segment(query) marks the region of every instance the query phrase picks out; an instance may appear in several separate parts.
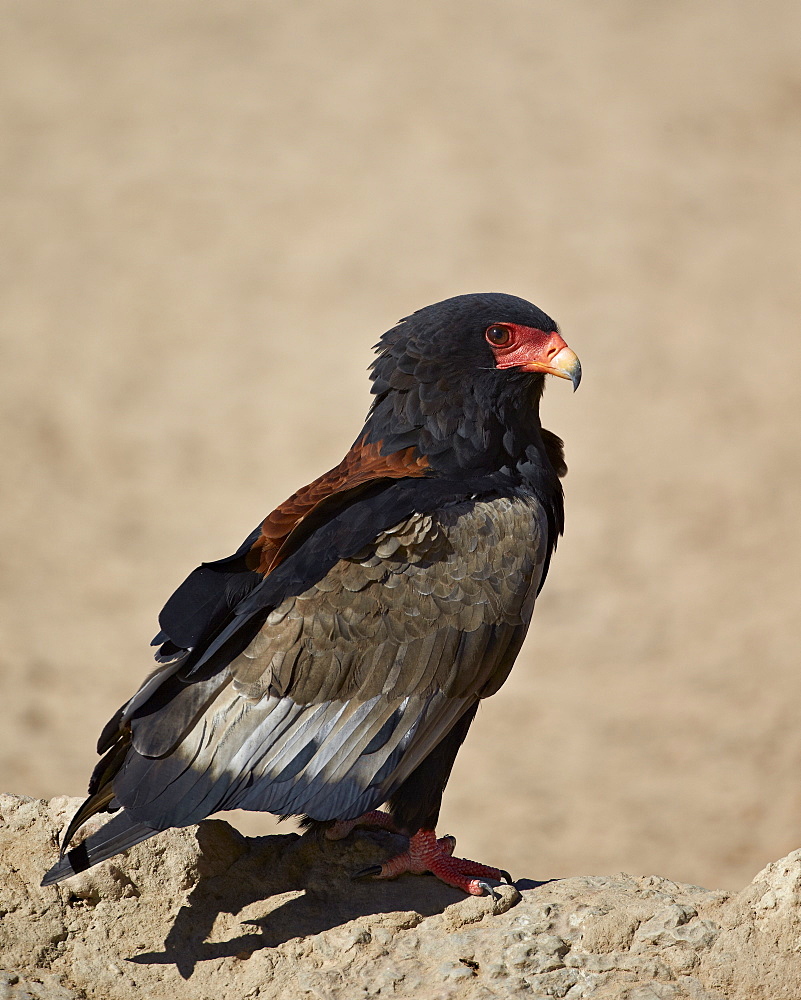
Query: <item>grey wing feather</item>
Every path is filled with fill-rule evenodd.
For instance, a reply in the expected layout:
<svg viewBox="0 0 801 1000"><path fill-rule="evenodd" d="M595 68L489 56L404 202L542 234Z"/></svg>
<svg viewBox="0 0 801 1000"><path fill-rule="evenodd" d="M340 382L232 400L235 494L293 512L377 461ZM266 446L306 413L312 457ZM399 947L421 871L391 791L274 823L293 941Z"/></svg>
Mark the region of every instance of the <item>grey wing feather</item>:
<svg viewBox="0 0 801 1000"><path fill-rule="evenodd" d="M547 533L541 508L530 498L505 498L455 505L432 515L415 515L381 535L366 550L336 564L322 581L276 607L247 649L216 677L189 685L162 710L132 721L134 749L113 784L117 799L138 819L156 828L193 823L215 811L237 807L287 814L305 813L316 819L352 818L386 801L478 699L493 694L504 681L525 634L545 559Z"/></svg>

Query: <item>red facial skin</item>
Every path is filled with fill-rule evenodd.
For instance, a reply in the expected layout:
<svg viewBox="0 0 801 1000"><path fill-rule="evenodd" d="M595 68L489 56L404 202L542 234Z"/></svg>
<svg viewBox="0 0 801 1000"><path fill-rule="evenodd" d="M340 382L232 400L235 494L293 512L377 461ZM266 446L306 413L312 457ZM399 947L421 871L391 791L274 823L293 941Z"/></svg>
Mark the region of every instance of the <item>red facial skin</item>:
<svg viewBox="0 0 801 1000"><path fill-rule="evenodd" d="M577 357L557 332L548 333L538 329L507 323L497 323L488 327L484 335L492 350L498 369L517 368L526 371L547 373L570 379L576 386L580 377L580 367Z"/></svg>

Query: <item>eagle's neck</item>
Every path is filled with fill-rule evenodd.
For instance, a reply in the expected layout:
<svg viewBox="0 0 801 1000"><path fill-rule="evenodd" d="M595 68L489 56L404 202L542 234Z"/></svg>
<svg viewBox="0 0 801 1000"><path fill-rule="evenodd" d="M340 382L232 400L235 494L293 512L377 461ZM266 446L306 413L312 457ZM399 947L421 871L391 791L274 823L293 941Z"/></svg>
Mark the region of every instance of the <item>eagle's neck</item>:
<svg viewBox="0 0 801 1000"><path fill-rule="evenodd" d="M542 391L542 379L522 374L518 376L505 376L501 382L495 377L443 384L443 378L431 383L413 382L401 389L389 389L375 398L362 435L366 443L379 444L384 455L411 447L427 459L431 473L461 478L472 475L481 476L502 471L524 479L549 477L553 471L543 439L539 415L539 401Z"/></svg>

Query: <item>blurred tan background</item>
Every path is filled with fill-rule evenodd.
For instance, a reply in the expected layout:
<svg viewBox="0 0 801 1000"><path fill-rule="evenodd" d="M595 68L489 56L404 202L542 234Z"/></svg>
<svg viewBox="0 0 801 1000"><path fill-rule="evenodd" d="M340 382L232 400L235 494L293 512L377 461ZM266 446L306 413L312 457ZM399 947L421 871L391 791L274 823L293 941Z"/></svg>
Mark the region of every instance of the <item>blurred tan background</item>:
<svg viewBox="0 0 801 1000"><path fill-rule="evenodd" d="M163 600L199 561L228 555L274 505L341 459L359 429L368 404L366 370L376 338L403 314L454 293L499 289L530 298L557 318L584 365L584 383L575 397L561 381L546 391L543 420L566 438L568 528L511 682L480 713L447 791L441 831L457 833L460 852L533 878L627 870L733 889L766 863L801 845L801 517L801 349L797 327L801 309L801 6L794 0L728 3L557 0L295 3L18 0L0 3L2 356L1 661L0 789L37 796L84 793L100 726L151 667L149 644ZM272 830L269 816L244 818L247 832Z"/></svg>

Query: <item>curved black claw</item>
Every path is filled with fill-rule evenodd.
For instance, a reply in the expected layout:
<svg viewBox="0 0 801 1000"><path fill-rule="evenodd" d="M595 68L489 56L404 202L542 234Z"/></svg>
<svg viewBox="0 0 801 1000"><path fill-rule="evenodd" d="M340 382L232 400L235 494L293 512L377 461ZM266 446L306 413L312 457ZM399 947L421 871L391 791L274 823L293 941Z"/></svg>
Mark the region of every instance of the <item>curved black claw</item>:
<svg viewBox="0 0 801 1000"><path fill-rule="evenodd" d="M380 874L382 869L382 865L371 865L350 875L351 880L357 880L375 876Z"/></svg>
<svg viewBox="0 0 801 1000"><path fill-rule="evenodd" d="M510 885L514 884L511 875L506 871L501 869L499 872L505 882Z"/></svg>

